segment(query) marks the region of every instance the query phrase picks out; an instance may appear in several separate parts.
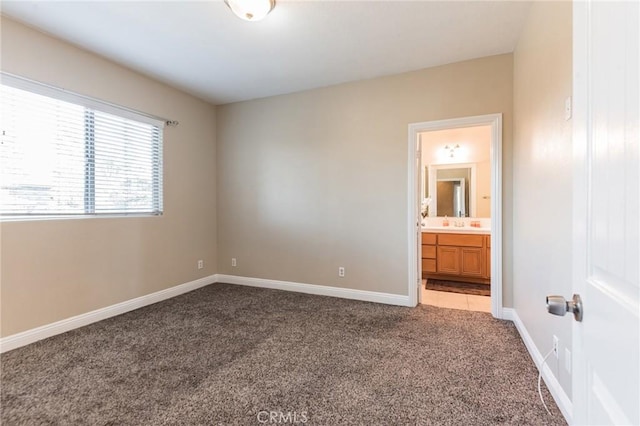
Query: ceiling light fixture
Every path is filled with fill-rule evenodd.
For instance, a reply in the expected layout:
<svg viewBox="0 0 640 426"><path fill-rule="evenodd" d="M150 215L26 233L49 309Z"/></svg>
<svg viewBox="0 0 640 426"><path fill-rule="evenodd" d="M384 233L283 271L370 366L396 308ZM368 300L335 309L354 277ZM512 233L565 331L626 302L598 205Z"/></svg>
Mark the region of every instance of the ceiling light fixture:
<svg viewBox="0 0 640 426"><path fill-rule="evenodd" d="M275 6L275 0L225 0L225 2L235 15L244 20L249 21L257 21L261 20L267 16Z"/></svg>
<svg viewBox="0 0 640 426"><path fill-rule="evenodd" d="M449 150L450 157L453 158L456 150L460 148L459 144L454 145L456 146L451 146L447 145L443 148L445 148L445 150Z"/></svg>

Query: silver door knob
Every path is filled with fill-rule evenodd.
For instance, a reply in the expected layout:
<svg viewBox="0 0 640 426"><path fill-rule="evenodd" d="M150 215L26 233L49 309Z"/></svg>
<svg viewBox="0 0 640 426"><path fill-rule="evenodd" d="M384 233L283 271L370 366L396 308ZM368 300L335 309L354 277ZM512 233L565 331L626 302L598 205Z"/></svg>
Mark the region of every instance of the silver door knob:
<svg viewBox="0 0 640 426"><path fill-rule="evenodd" d="M551 295L546 297L546 303L547 311L553 315L564 316L568 312L573 313L575 321L581 322L583 315L583 308L581 299L578 294L574 294L572 300L568 301L563 296Z"/></svg>

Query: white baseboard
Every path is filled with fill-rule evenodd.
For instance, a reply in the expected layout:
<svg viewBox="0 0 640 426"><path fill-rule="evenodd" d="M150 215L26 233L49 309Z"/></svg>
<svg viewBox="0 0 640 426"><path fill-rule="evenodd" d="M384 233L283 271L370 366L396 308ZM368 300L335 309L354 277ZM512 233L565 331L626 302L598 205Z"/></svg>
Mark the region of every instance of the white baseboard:
<svg viewBox="0 0 640 426"><path fill-rule="evenodd" d="M572 424L573 407L572 402L563 389L557 379L553 374L549 366L545 364L542 370L542 377L550 392L555 401L569 425ZM544 357L532 339L523 323L519 317L516 310L512 308L503 308L503 317L504 319L513 321L520 335L523 340L528 351L539 370Z"/></svg>
<svg viewBox="0 0 640 426"><path fill-rule="evenodd" d="M112 317L155 303L168 299L213 283L220 282L232 284L275 289L365 301L402 306L408 306L408 296L324 286L281 281L215 274L173 287L103 308L72 317L6 337L0 339L0 353L2 353L102 320Z"/></svg>
<svg viewBox="0 0 640 426"><path fill-rule="evenodd" d="M283 281L263 279L220 274L216 276L216 282L248 286L274 289L341 298L385 304L403 306L409 306L409 297L406 295L400 295L369 291L325 286Z"/></svg>
<svg viewBox="0 0 640 426"><path fill-rule="evenodd" d="M210 284L216 282L216 275L212 275L133 299L49 324L9 336L0 339L0 354L52 336L60 334L92 323L118 315L155 303L165 300Z"/></svg>

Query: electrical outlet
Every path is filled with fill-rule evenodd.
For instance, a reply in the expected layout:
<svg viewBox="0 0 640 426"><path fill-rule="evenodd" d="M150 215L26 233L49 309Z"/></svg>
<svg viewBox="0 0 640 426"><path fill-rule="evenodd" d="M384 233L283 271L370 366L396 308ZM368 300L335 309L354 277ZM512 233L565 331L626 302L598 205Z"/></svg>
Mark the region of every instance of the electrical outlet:
<svg viewBox="0 0 640 426"><path fill-rule="evenodd" d="M553 352L556 359L560 358L559 357L558 349L558 345L559 341L557 336L554 335L553 338Z"/></svg>
<svg viewBox="0 0 640 426"><path fill-rule="evenodd" d="M338 270L338 276L341 277L345 277L345 268L343 267L339 267Z"/></svg>
<svg viewBox="0 0 640 426"><path fill-rule="evenodd" d="M571 353L568 348L565 348L565 368L569 374L571 374L571 370L572 362Z"/></svg>
<svg viewBox="0 0 640 426"><path fill-rule="evenodd" d="M204 265L204 264L203 260L198 260L197 264L197 268L199 269L203 269Z"/></svg>
<svg viewBox="0 0 640 426"><path fill-rule="evenodd" d="M232 258L231 261L231 265L232 267L236 267L237 266L237 262L236 258Z"/></svg>

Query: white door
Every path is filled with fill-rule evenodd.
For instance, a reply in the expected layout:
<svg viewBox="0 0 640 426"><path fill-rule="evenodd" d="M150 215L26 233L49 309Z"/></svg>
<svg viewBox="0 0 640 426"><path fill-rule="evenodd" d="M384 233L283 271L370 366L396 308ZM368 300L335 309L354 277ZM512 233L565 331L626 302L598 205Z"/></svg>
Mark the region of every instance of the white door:
<svg viewBox="0 0 640 426"><path fill-rule="evenodd" d="M636 1L616 2L594 1L576 1L574 5L574 130L573 141L575 148L574 203L574 292L581 295L584 308L583 322L573 322L573 420L576 425L591 424L640 425L640 320L639 316L640 270L640 210L639 206L640 190L639 107L640 87L639 51L640 3Z"/></svg>

